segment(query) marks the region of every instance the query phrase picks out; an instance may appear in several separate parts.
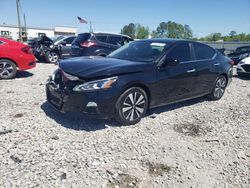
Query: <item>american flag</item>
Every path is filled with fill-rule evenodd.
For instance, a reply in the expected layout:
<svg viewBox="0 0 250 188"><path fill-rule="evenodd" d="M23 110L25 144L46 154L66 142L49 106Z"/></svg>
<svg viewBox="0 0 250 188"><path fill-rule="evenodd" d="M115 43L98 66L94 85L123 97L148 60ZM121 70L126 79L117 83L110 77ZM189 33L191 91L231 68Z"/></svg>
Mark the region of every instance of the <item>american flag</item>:
<svg viewBox="0 0 250 188"><path fill-rule="evenodd" d="M80 17L78 15L77 19L81 22L79 23L86 23L87 25L88 22Z"/></svg>

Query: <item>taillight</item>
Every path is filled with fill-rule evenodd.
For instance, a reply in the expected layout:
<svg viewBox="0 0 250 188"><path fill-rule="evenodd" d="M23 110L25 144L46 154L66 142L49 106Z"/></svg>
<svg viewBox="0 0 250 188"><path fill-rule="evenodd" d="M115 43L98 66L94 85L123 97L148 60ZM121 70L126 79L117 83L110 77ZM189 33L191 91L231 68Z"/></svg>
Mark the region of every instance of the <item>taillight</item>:
<svg viewBox="0 0 250 188"><path fill-rule="evenodd" d="M230 59L229 64L234 65L234 61L232 59L231 61Z"/></svg>
<svg viewBox="0 0 250 188"><path fill-rule="evenodd" d="M90 41L86 41L82 43L80 43L81 48L82 47L89 47L97 45L97 43L95 42Z"/></svg>
<svg viewBox="0 0 250 188"><path fill-rule="evenodd" d="M33 54L33 51L31 47L30 46L26 46L22 48L22 51L28 54Z"/></svg>

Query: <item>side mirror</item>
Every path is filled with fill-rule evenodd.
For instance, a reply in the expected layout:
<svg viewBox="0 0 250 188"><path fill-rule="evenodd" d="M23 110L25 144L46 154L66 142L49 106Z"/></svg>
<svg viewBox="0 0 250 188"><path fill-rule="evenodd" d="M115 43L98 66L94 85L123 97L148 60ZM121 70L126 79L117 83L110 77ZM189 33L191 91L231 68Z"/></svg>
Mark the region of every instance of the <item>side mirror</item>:
<svg viewBox="0 0 250 188"><path fill-rule="evenodd" d="M66 45L66 41L62 41L60 44L65 46Z"/></svg>
<svg viewBox="0 0 250 188"><path fill-rule="evenodd" d="M166 58L162 64L161 63L161 67L171 66L175 66L179 65L180 61L178 59L172 58Z"/></svg>

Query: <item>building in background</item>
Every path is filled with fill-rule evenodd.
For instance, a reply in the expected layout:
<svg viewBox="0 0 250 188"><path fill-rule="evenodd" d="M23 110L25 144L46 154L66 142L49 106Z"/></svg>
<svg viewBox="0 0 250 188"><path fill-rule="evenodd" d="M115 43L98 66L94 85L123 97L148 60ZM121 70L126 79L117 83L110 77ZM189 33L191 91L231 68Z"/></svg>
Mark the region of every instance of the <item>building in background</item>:
<svg viewBox="0 0 250 188"><path fill-rule="evenodd" d="M55 26L57 27L51 28L32 27L27 27L27 35L25 32L25 28L22 28L22 36L24 36L29 39L32 38L39 37L43 35L45 35L49 37L52 37L60 35L76 35L77 33L77 28L71 27ZM8 38L15 40L18 40L19 35L19 28L16 26L11 25L7 25L3 24L5 25L0 25L0 36Z"/></svg>

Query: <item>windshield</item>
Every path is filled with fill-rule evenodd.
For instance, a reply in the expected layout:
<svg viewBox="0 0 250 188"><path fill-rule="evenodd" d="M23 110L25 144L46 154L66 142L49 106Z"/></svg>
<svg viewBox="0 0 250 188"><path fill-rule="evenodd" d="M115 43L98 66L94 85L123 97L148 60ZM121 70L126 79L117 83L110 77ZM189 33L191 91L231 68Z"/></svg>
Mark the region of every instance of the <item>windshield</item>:
<svg viewBox="0 0 250 188"><path fill-rule="evenodd" d="M61 40L62 39L66 37L63 36L60 36L56 37L55 38L53 37L52 39L55 44L56 42Z"/></svg>
<svg viewBox="0 0 250 188"><path fill-rule="evenodd" d="M171 43L172 42L163 42L143 41L134 41L123 46L117 50L111 53L108 57L120 59L133 61L150 62L154 62L157 58L163 54L165 50Z"/></svg>

